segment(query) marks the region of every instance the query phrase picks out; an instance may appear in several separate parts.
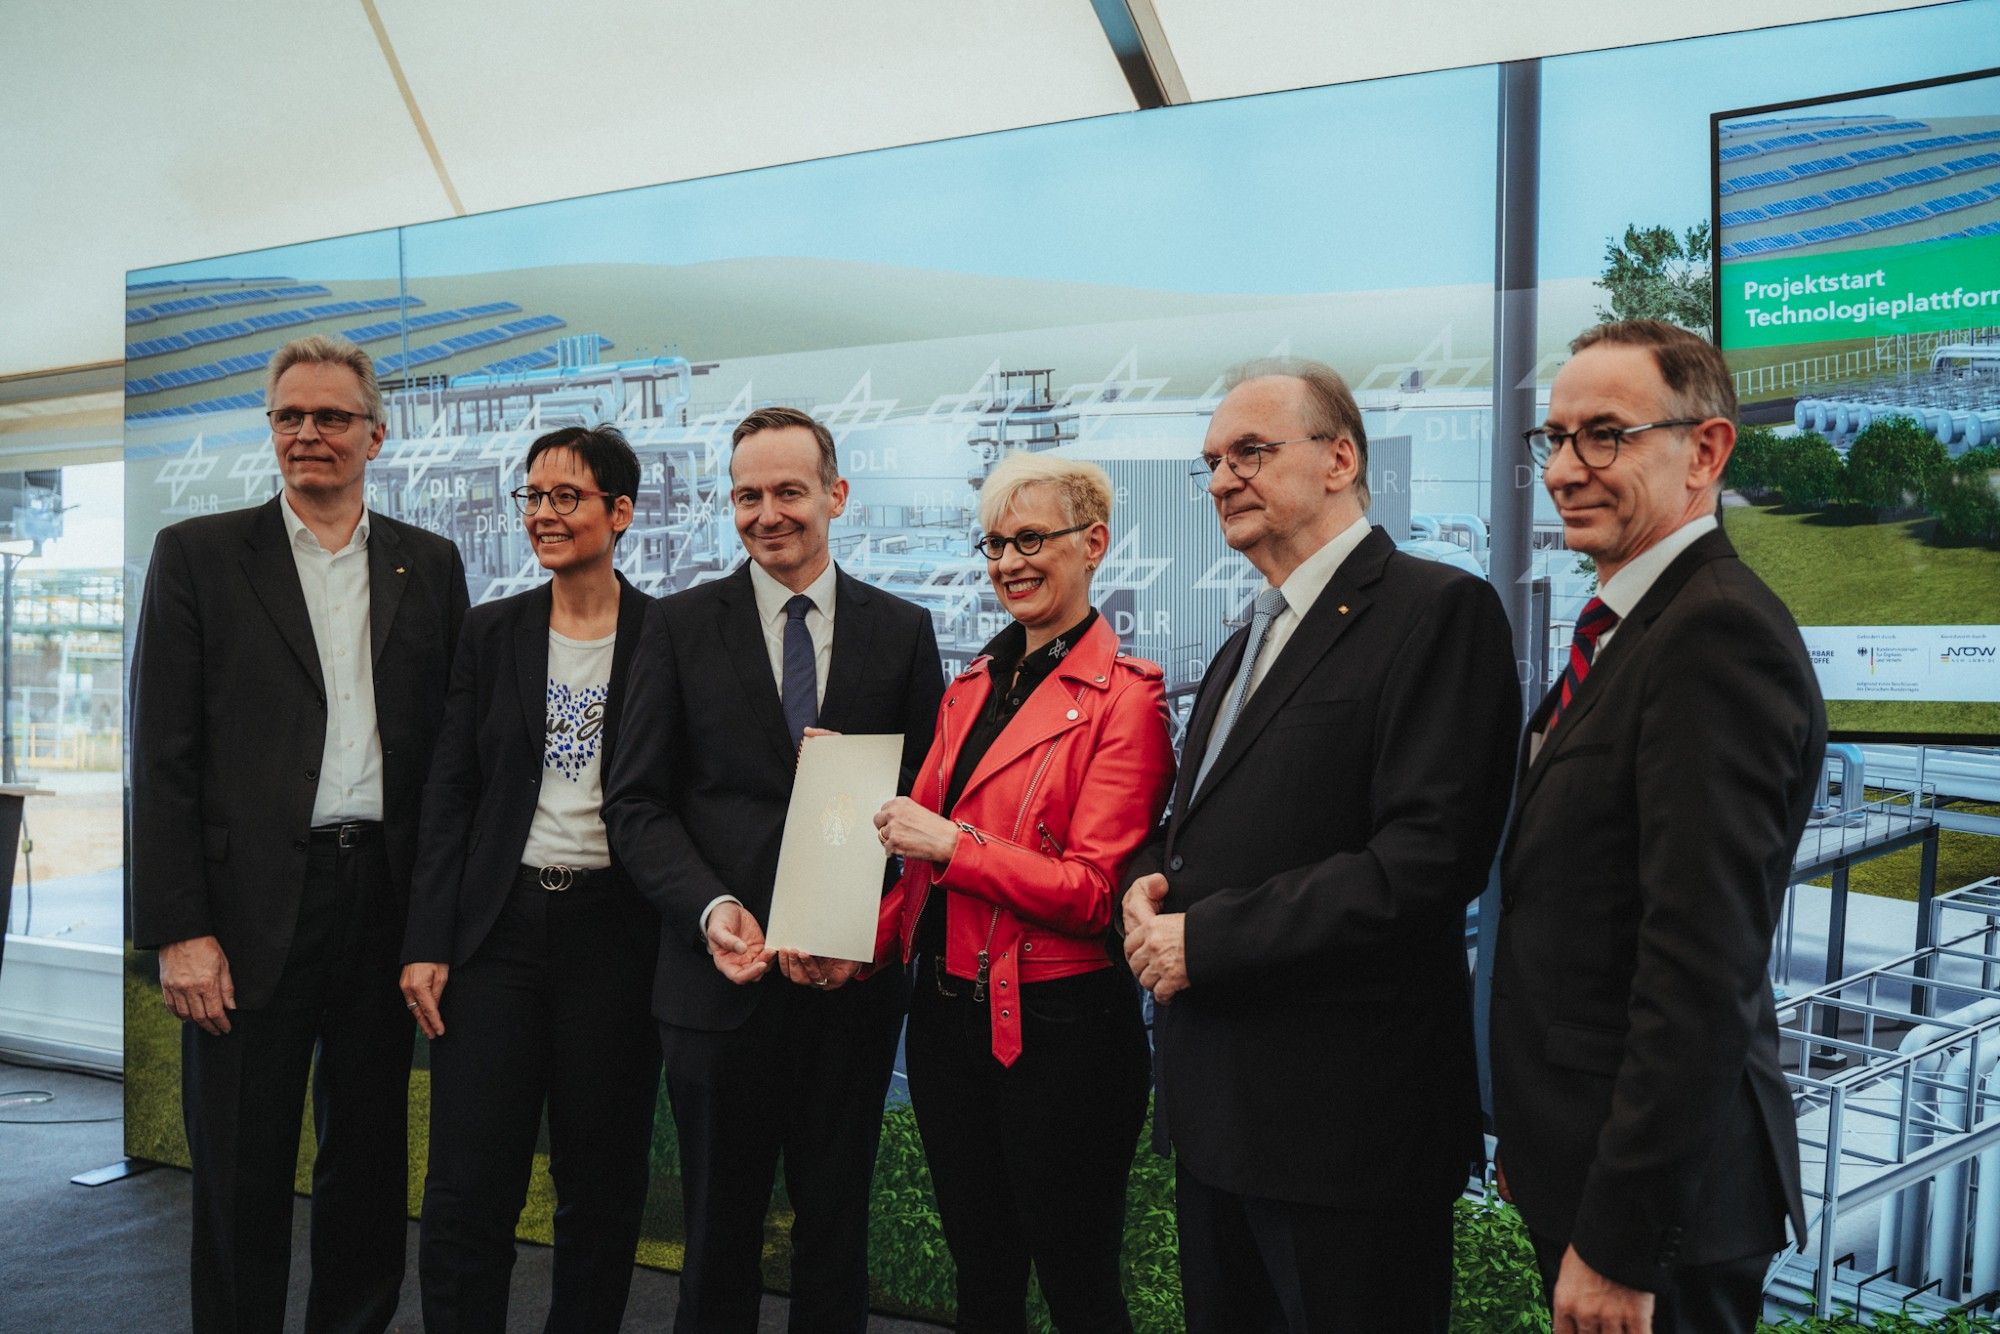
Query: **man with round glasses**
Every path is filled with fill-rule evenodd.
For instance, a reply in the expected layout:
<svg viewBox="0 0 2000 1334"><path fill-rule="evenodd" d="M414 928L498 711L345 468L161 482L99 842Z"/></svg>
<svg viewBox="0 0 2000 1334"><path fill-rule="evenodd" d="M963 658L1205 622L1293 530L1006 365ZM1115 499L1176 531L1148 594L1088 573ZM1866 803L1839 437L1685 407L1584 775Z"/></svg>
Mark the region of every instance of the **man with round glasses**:
<svg viewBox="0 0 2000 1334"><path fill-rule="evenodd" d="M265 396L283 489L263 506L180 521L159 533L146 578L132 665L132 937L138 948L158 948L163 1000L182 1022L183 1107L193 1170L192 1314L195 1328L277 1332L285 1324L296 1157L309 1078L318 1148L314 1164L308 1328L379 1332L395 1314L405 1260L407 1087L414 1027L397 983L419 804L467 595L463 563L450 541L365 509L365 468L384 442L386 416L369 354L344 340L316 335L284 345L268 363Z"/></svg>
<svg viewBox="0 0 2000 1334"><path fill-rule="evenodd" d="M1753 1331L1768 1259L1785 1244L1785 1217L1804 1238L1794 1114L1780 1067L1767 963L1775 922L1824 756L1824 709L1798 629L1783 604L1739 559L1717 520L1722 473L1735 443L1737 405L1728 369L1710 343L1666 323L1631 320L1583 332L1553 386L1547 423L1525 436L1573 550L1594 560L1599 589L1580 612L1566 670L1530 719L1502 867L1503 906L1491 1007L1491 1046L1501 1185L1530 1229L1558 1331Z"/></svg>
<svg viewBox="0 0 2000 1334"><path fill-rule="evenodd" d="M1189 1334L1249 1331L1436 1331L1448 1328L1452 1282L1452 1206L1483 1157L1464 910L1485 886L1506 811L1508 769L1519 725L1519 691L1505 614L1491 585L1463 571L1397 551L1396 537L1368 523L1367 437L1354 397L1331 367L1289 359L1245 366L1213 415L1194 473L1228 542L1264 576L1247 618L1210 664L1189 721L1169 818L1133 859L1124 906L1127 963L1155 999L1156 1127L1174 1147L1181 1272Z"/></svg>

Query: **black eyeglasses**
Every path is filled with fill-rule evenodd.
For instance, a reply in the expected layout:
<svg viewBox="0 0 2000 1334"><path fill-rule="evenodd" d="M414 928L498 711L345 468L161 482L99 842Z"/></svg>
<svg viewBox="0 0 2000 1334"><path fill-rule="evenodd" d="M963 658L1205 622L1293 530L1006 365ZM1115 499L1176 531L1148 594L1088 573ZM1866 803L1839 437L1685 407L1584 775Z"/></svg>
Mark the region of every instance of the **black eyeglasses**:
<svg viewBox="0 0 2000 1334"><path fill-rule="evenodd" d="M1565 432L1539 426L1524 432L1522 437L1536 466L1545 468L1564 444L1569 444L1580 463L1587 468L1598 469L1608 466L1615 461L1620 447L1629 436L1656 429L1697 425L1707 419L1672 419L1623 427L1596 424Z"/></svg>
<svg viewBox="0 0 2000 1334"><path fill-rule="evenodd" d="M1235 442L1218 454L1202 453L1189 464L1188 473L1197 488L1205 490L1213 473L1225 463L1236 478L1247 481L1257 475L1262 466L1264 455L1285 445L1329 438L1320 434L1274 442Z"/></svg>
<svg viewBox="0 0 2000 1334"><path fill-rule="evenodd" d="M545 499L556 515L572 514L585 497L609 497L611 493L599 490L586 491L569 485L560 485L547 491L527 486L514 490L510 494L518 509L525 515L534 515Z"/></svg>
<svg viewBox="0 0 2000 1334"><path fill-rule="evenodd" d="M990 561L998 561L1004 557L1008 545L1012 544L1023 557L1034 556L1048 539L1083 532L1092 524L1082 524L1054 532L1046 533L1031 529L1024 530L1010 537L997 534L988 534L974 541L973 546Z"/></svg>
<svg viewBox="0 0 2000 1334"><path fill-rule="evenodd" d="M372 420L372 414L333 409L303 410L287 408L267 410L265 414L275 434L283 436L296 435L302 428L306 418L310 416L320 434L332 435L344 432L357 417Z"/></svg>

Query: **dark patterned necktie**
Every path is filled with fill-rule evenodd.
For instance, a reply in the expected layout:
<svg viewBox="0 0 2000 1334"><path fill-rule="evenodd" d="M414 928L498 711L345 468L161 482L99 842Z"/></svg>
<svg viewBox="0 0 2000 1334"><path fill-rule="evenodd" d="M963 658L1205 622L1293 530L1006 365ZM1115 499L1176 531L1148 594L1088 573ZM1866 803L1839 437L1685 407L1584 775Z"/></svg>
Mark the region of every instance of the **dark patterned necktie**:
<svg viewBox="0 0 2000 1334"><path fill-rule="evenodd" d="M784 630L783 655L782 707L794 748L800 744L804 729L816 723L818 706L817 691L816 656L810 632L804 618L814 604L808 596L798 593L785 604L788 619Z"/></svg>
<svg viewBox="0 0 2000 1334"><path fill-rule="evenodd" d="M1568 662L1561 681L1556 705L1544 730L1544 737L1551 735L1576 691L1589 674L1599 638L1619 622L1619 615L1594 595L1584 606L1576 621Z"/></svg>

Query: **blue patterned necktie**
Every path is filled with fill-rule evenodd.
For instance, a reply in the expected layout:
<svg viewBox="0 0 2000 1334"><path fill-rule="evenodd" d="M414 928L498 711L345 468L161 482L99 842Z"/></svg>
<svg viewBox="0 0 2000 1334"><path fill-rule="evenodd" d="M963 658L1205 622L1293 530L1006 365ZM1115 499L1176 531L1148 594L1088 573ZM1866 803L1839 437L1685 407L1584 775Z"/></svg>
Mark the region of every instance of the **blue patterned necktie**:
<svg viewBox="0 0 2000 1334"><path fill-rule="evenodd" d="M801 743L804 729L815 724L818 711L816 657L811 635L805 621L806 613L815 605L807 595L797 594L784 604L788 619L784 630L783 661L782 708L795 751Z"/></svg>
<svg viewBox="0 0 2000 1334"><path fill-rule="evenodd" d="M1242 661L1230 687L1227 700L1211 731L1208 745L1191 791L1198 791L1210 768L1220 753L1246 702L1257 660L1274 618L1288 605L1282 592L1275 588L1266 588L1258 594L1253 603L1253 615Z"/></svg>

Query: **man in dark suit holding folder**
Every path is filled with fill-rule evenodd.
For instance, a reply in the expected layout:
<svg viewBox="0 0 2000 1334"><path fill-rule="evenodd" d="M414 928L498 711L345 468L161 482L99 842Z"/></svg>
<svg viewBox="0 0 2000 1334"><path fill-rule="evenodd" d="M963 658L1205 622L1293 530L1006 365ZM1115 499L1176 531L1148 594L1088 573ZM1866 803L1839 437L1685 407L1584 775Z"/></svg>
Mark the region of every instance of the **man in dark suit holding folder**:
<svg viewBox="0 0 2000 1334"><path fill-rule="evenodd" d="M265 397L284 489L257 508L188 519L160 532L147 574L132 667L132 933L135 946L157 949L164 1001L182 1021L183 1104L193 1169L192 1303L195 1328L274 1332L284 1324L298 1137L309 1070L319 1151L313 1168L312 1273L305 1324L313 1330L382 1331L395 1314L405 1255L407 1084L414 1028L396 982L420 802L467 595L463 564L450 541L366 510L364 472L385 438L385 413L368 354L345 340L312 336L286 345L271 359Z"/></svg>
<svg viewBox="0 0 2000 1334"><path fill-rule="evenodd" d="M1248 625L1212 661L1191 717L1168 821L1135 860L1125 904L1128 961L1156 1001L1157 1116L1176 1151L1182 1274L1190 1334L1438 1331L1449 1321L1453 1202L1483 1154L1463 926L1465 908L1485 884L1503 820L1520 705L1507 625L1497 595L1475 575L1399 553L1390 534L1367 524L1366 439L1358 407L1337 373L1313 362L1249 366L1214 413L1198 465L1227 541L1265 576Z"/></svg>
<svg viewBox="0 0 2000 1334"><path fill-rule="evenodd" d="M928 748L944 679L926 611L848 576L831 561L827 531L847 502L831 435L821 423L792 408L755 411L734 430L731 472L735 523L751 559L730 575L664 599L650 609L625 713L624 740L607 780L604 816L614 851L662 916L653 999L680 1148L687 1236L676 1331L753 1331L758 1324L765 1215L781 1151L793 1213L790 1328L797 1334L860 1334L867 1317L866 1221L874 1154L906 993L900 965L852 982L858 963L794 957L777 971L763 942L799 745L807 727L852 734L902 733L905 782Z"/></svg>
<svg viewBox="0 0 2000 1334"><path fill-rule="evenodd" d="M1594 559L1600 590L1580 611L1566 673L1531 717L1502 871L1503 902L1491 1006L1494 1097L1502 1185L1527 1221L1559 1330L1717 1334L1755 1329L1767 1260L1784 1245L1786 1215L1804 1237L1794 1113L1779 1058L1767 961L1795 850L1814 795L1825 746L1824 709L1803 643L1788 610L1738 556L1717 522L1722 474L1734 445L1737 406L1729 371L1712 344L1663 322L1634 320L1586 330L1553 385L1547 423L1527 438L1572 549Z"/></svg>

